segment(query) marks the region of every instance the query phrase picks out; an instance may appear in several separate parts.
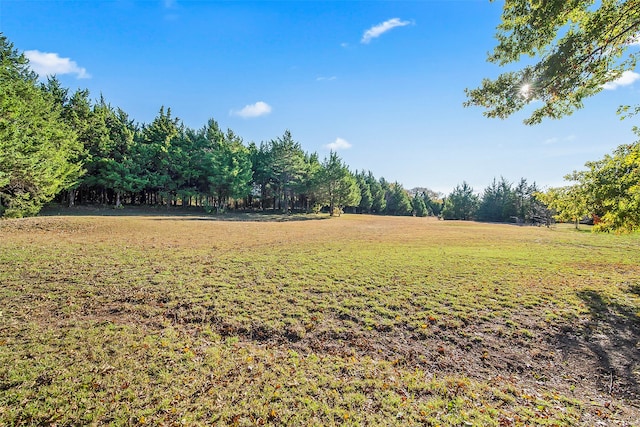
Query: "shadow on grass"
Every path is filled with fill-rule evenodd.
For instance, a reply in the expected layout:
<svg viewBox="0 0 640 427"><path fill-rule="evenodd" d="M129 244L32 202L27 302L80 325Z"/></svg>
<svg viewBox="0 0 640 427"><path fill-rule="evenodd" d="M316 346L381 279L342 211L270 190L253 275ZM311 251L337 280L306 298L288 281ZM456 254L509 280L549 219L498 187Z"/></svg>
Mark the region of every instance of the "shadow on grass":
<svg viewBox="0 0 640 427"><path fill-rule="evenodd" d="M577 355L588 364L594 364L597 372L596 382L601 392L631 400L636 402L635 406L639 406L640 398L640 318L637 313L637 308L611 301L596 290L585 290L577 293L589 309L589 316L587 321L565 327L558 338L564 347L565 355ZM640 291L640 286L631 286L626 291L638 295Z"/></svg>
<svg viewBox="0 0 640 427"><path fill-rule="evenodd" d="M39 216L89 216L132 217L149 216L156 220L177 220L200 221L242 221L265 222L283 222L317 220L329 219L329 215L321 215L302 213L284 214L272 211L231 212L219 214L207 214L202 207L150 207L128 206L121 209L116 209L111 206L96 205L90 206L63 207L54 205L47 207L40 212Z"/></svg>
<svg viewBox="0 0 640 427"><path fill-rule="evenodd" d="M288 222L299 221L322 220L329 219L329 216L320 216L309 214L295 214L291 215L244 213L239 213L235 214L225 214L206 216L168 216L154 217L152 221L164 221L168 220L175 221L226 221L230 222L234 221L241 222Z"/></svg>

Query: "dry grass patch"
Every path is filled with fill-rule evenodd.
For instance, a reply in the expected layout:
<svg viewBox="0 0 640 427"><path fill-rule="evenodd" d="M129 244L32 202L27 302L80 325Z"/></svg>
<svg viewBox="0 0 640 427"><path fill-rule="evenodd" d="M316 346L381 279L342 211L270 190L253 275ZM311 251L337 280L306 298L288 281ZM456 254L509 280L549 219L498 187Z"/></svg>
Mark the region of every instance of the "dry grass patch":
<svg viewBox="0 0 640 427"><path fill-rule="evenodd" d="M241 221L216 221L203 217L46 217L0 222L0 423L9 425L76 424L365 425L592 425L596 422L630 424L640 418L637 402L640 395L640 276L638 236L595 235L563 228L551 229L403 218L348 216L317 221L265 221L265 217L243 217Z"/></svg>

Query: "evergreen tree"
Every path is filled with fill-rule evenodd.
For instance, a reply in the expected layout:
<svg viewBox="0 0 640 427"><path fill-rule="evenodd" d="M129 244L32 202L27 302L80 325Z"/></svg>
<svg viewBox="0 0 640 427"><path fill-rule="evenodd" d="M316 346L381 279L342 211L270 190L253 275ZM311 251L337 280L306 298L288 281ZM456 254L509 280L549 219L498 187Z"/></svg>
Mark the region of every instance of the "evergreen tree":
<svg viewBox="0 0 640 427"><path fill-rule="evenodd" d="M386 208L385 213L389 215L396 215L403 216L412 214L413 208L407 191L398 182L388 185Z"/></svg>
<svg viewBox="0 0 640 427"><path fill-rule="evenodd" d="M413 214L418 217L426 217L428 214L428 209L425 203L424 198L422 194L415 194L413 198L411 203L413 210Z"/></svg>
<svg viewBox="0 0 640 427"><path fill-rule="evenodd" d="M299 143L293 140L291 133L287 129L283 136L271 141L269 145L269 160L268 165L270 178L277 187L280 196L282 200L282 212L285 213L290 209L290 202L294 193L302 183L305 169L305 155Z"/></svg>
<svg viewBox="0 0 640 427"><path fill-rule="evenodd" d="M511 184L503 178L499 182L494 179L491 185L485 189L480 202L477 213L477 219L481 221L498 222L508 222L517 215L516 202L516 196L512 189Z"/></svg>
<svg viewBox="0 0 640 427"><path fill-rule="evenodd" d="M210 153L213 149L211 143L205 138L207 125L202 128L196 131L196 130L186 127L178 138L179 140L178 144L188 153L187 160L183 174L185 180L179 191L182 202L185 207L190 206L193 200L195 200L195 205L199 205L203 204L203 199L207 197L210 193L210 188L209 177L211 173L212 163Z"/></svg>
<svg viewBox="0 0 640 427"><path fill-rule="evenodd" d="M229 129L226 134L216 145L212 153L212 174L208 177L212 191L216 196L218 208L224 208L227 203L229 198L242 198L249 194L252 174L251 165L248 149L242 143L241 138L237 136Z"/></svg>
<svg viewBox="0 0 640 427"><path fill-rule="evenodd" d="M137 129L134 123L122 109L115 110L101 102L103 108L107 108L107 116L106 125L109 132L110 147L108 155L104 158L100 170L99 180L101 185L115 192L115 198L114 203L116 207L121 207L123 194L127 193L131 194L139 192L144 188L145 182L141 177L141 172L135 159L135 145L134 139Z"/></svg>
<svg viewBox="0 0 640 427"><path fill-rule="evenodd" d="M458 185L448 197L446 198L442 212L443 219L469 220L473 219L477 211L478 203L478 196L474 195L473 188L463 181L462 185Z"/></svg>
<svg viewBox="0 0 640 427"><path fill-rule="evenodd" d="M428 215L440 216L443 206L442 195L428 188L420 187L411 190L410 194L412 193L416 196L418 196L422 198L426 207Z"/></svg>
<svg viewBox="0 0 640 427"><path fill-rule="evenodd" d="M529 186L526 179L522 178L514 190L516 213L518 220L525 223L542 224L550 224L552 215L547 207L538 196L539 190L535 182Z"/></svg>
<svg viewBox="0 0 640 427"><path fill-rule="evenodd" d="M23 54L18 52L4 35L0 34L0 215L14 217L36 214L46 202L50 201L59 192L73 185L83 172L79 159L82 149L73 130L61 118L61 108L54 95L37 85L37 75L29 70L28 61Z"/></svg>
<svg viewBox="0 0 640 427"><path fill-rule="evenodd" d="M273 187L273 175L270 166L270 161L271 153L269 147L269 145L263 142L259 147L253 142L249 146L249 156L251 161L253 178L252 183L255 190L259 192L261 209L263 210L267 209L267 204L269 199L273 199L274 195L272 191Z"/></svg>
<svg viewBox="0 0 640 427"><path fill-rule="evenodd" d="M87 192L95 201L96 197L100 203L108 203L108 190L112 190L111 183L106 181L104 176L105 166L113 157L113 147L107 122L112 112L104 99L92 107L88 90L77 90L71 97L64 107L64 118L76 132L79 140L84 146L86 154L84 160L86 172L79 184L81 190ZM70 205L74 204L74 192L72 191L69 196Z"/></svg>
<svg viewBox="0 0 640 427"><path fill-rule="evenodd" d="M358 206L361 197L360 189L354 176L336 153L331 151L329 157L324 160L320 174L320 178L319 185L321 189L321 200L329 206L330 215L332 216L337 212L339 215L344 206Z"/></svg>
<svg viewBox="0 0 640 427"><path fill-rule="evenodd" d="M313 153L309 155L305 154L305 167L301 183L298 187L305 211L309 213L313 205L317 202L320 197L321 188L320 185L322 166L319 160L317 153Z"/></svg>
<svg viewBox="0 0 640 427"><path fill-rule="evenodd" d="M172 145L175 139L180 134L179 119L172 119L170 107L165 113L164 107L161 107L160 111L151 124L143 126L140 137L141 141L140 148L141 159L143 160L143 166L142 170L144 174L143 178L147 183L147 189L153 196L162 198L158 201L166 201L166 206L169 207L172 195L175 194L176 187L171 175L175 172L171 157Z"/></svg>
<svg viewBox="0 0 640 427"><path fill-rule="evenodd" d="M533 195L537 190L535 187L535 183L531 186L529 186L526 179L522 178L514 190L514 199L516 216L519 221L525 221L529 219L532 200L531 200Z"/></svg>
<svg viewBox="0 0 640 427"><path fill-rule="evenodd" d="M368 182L364 173L356 173L356 178L358 185L360 189L361 199L359 205L360 212L365 213L370 213L372 209L374 199L371 190L371 188Z"/></svg>
<svg viewBox="0 0 640 427"><path fill-rule="evenodd" d="M381 185L380 181L375 178L371 171L368 171L365 179L369 187L370 191L372 195L371 213L381 214L385 212L386 206L386 193L385 189Z"/></svg>

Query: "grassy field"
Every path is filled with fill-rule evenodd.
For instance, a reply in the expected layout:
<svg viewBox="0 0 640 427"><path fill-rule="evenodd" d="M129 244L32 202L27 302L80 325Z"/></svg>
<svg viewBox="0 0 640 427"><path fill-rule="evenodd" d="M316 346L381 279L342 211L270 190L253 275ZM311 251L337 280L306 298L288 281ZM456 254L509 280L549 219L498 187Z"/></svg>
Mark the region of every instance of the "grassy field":
<svg viewBox="0 0 640 427"><path fill-rule="evenodd" d="M186 216L72 216L0 221L0 425L385 425L465 426L640 425L640 261L640 236L597 235L560 226L553 229L404 218L345 215L339 218L294 217L300 221L274 221L279 217L249 216L234 221Z"/></svg>

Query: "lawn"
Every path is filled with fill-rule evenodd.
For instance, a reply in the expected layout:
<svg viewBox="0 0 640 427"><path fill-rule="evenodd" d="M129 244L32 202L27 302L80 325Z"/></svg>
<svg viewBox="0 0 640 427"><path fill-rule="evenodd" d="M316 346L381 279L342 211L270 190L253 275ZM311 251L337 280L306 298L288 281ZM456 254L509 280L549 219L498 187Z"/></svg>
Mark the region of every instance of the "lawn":
<svg viewBox="0 0 640 427"><path fill-rule="evenodd" d="M542 228L409 218L345 215L339 218L296 216L280 222L278 216L225 216L55 216L0 221L0 425L413 425L438 426L639 425L640 403L640 236L595 234L566 227Z"/></svg>

